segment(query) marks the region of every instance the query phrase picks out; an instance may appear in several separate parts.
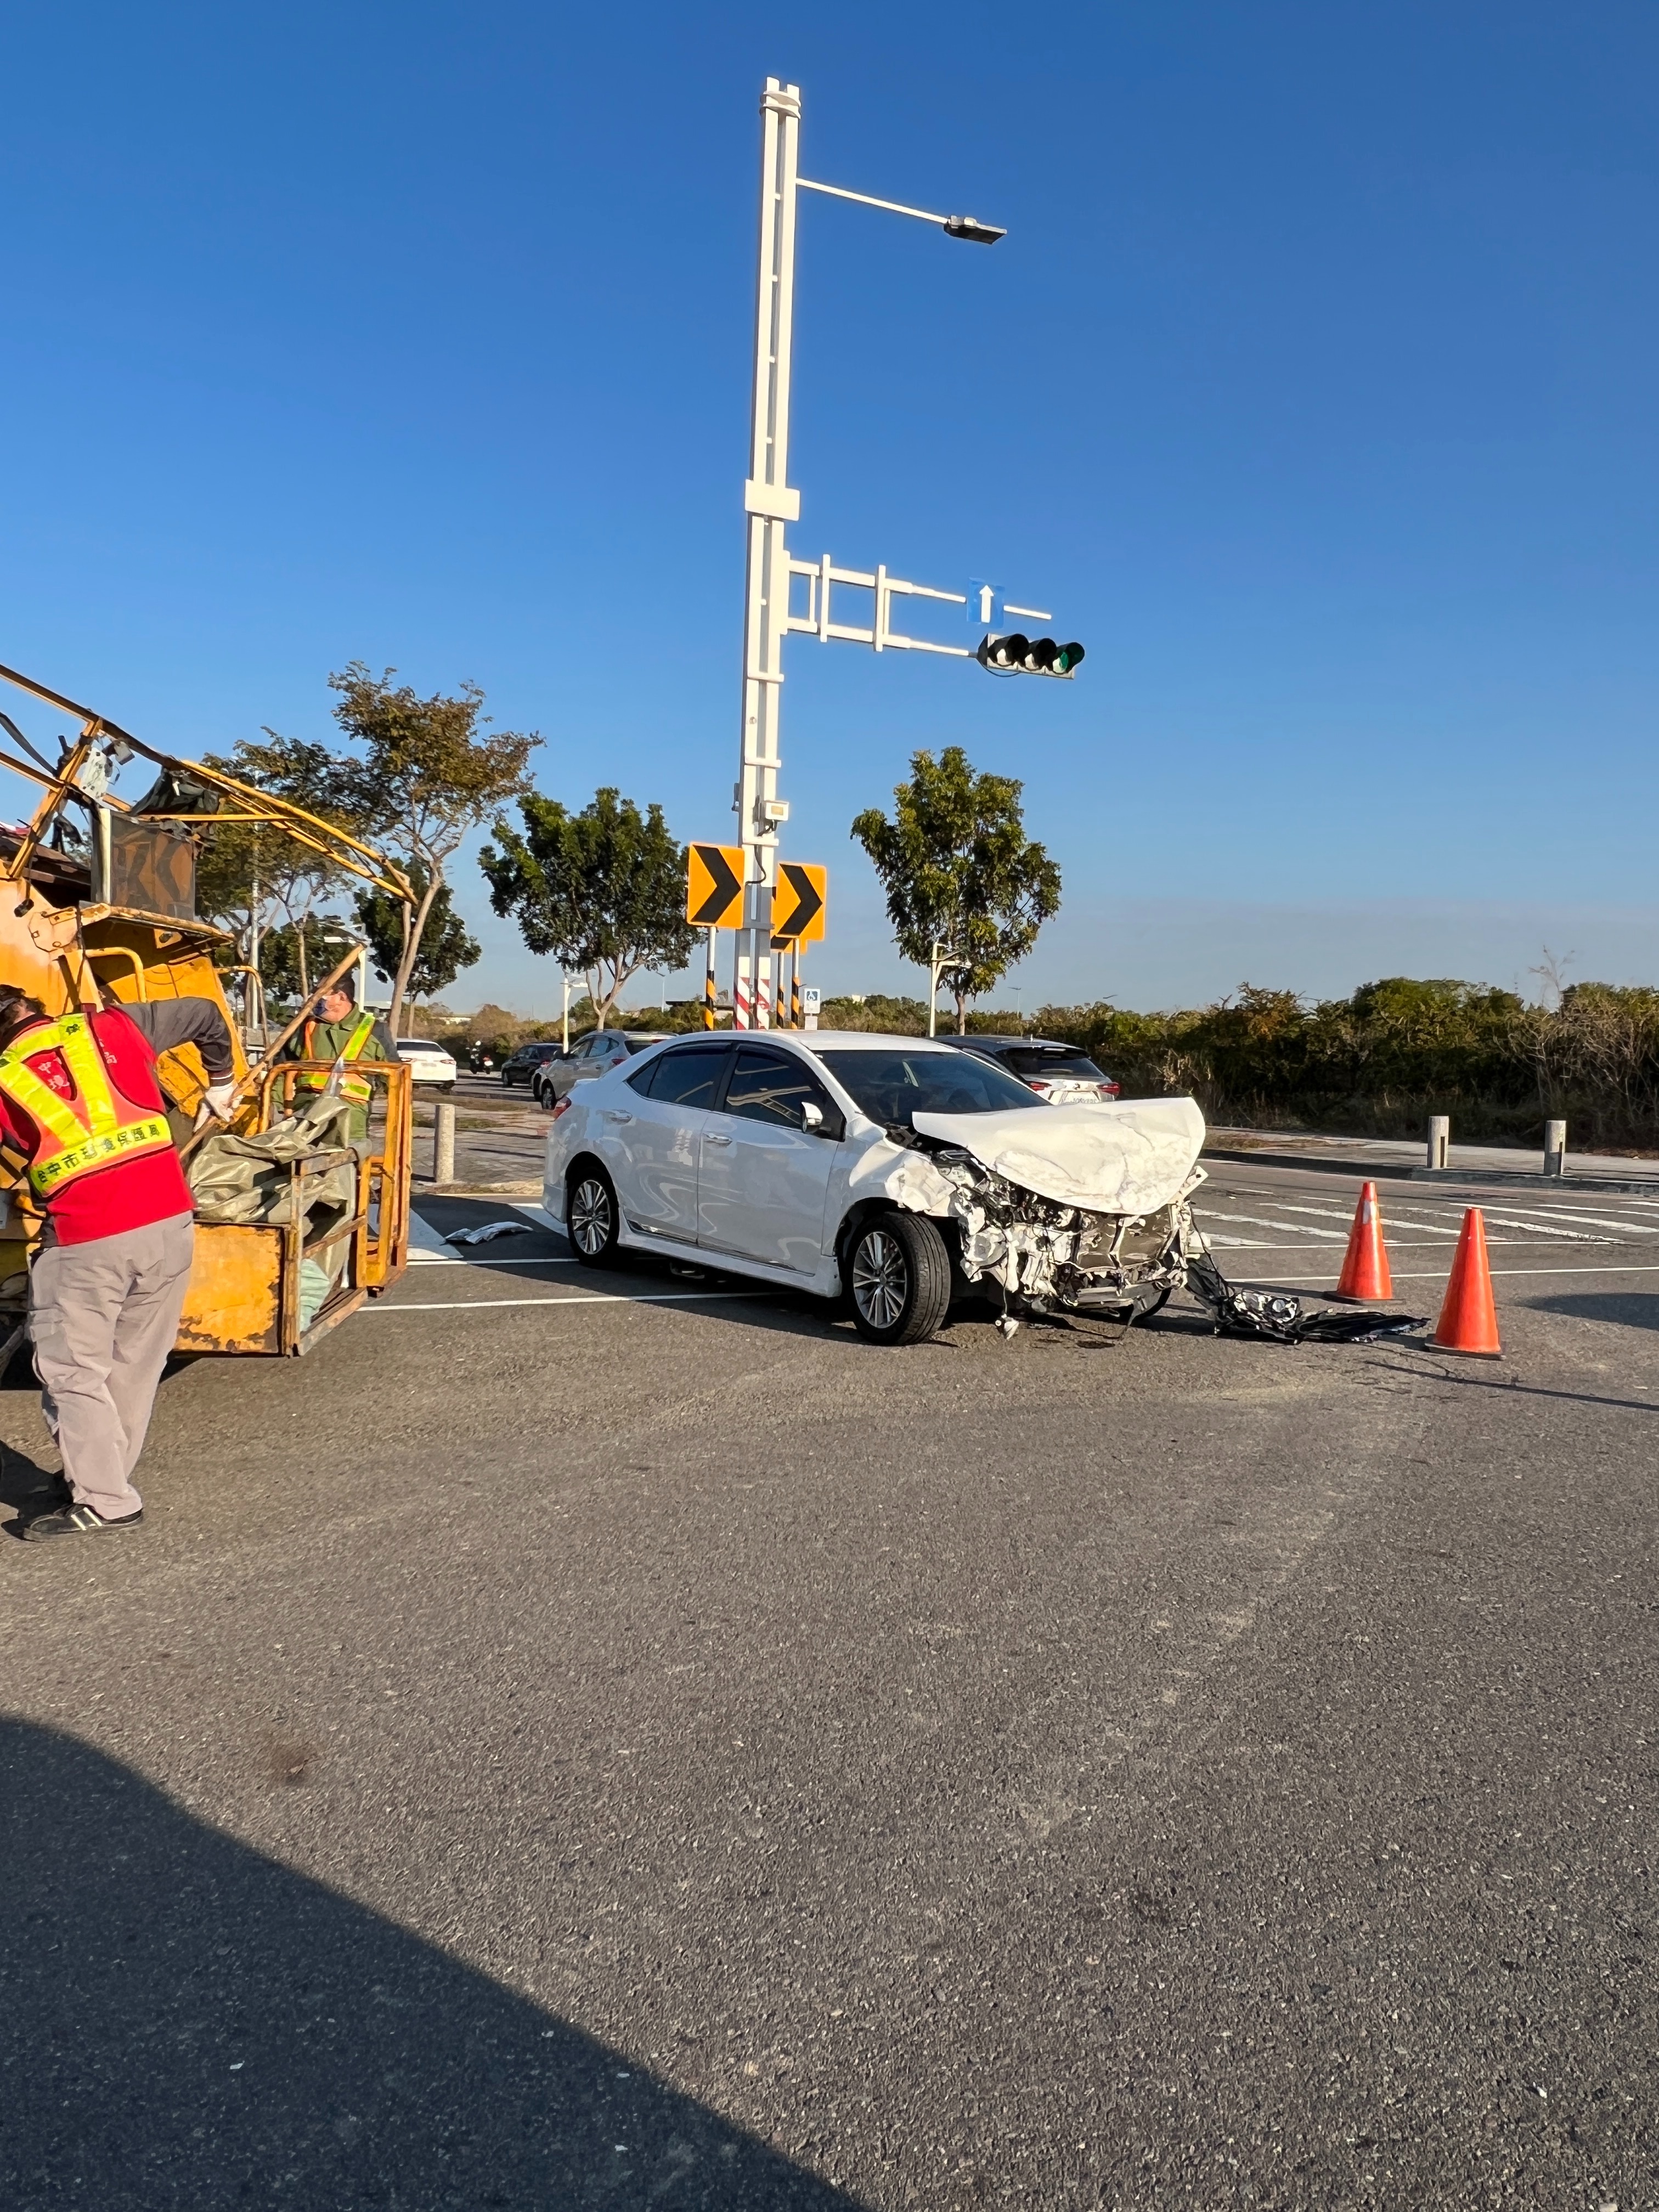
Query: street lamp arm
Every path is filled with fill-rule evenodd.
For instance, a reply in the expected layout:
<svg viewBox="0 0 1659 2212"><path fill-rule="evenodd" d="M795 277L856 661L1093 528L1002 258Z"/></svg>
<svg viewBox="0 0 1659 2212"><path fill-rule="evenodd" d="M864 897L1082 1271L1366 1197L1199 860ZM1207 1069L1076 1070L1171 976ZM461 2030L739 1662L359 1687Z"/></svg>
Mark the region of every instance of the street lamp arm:
<svg viewBox="0 0 1659 2212"><path fill-rule="evenodd" d="M994 244L1006 234L1006 229L980 223L972 216L944 216L797 176L797 188L808 190L920 220L944 229L948 234L985 244Z"/></svg>

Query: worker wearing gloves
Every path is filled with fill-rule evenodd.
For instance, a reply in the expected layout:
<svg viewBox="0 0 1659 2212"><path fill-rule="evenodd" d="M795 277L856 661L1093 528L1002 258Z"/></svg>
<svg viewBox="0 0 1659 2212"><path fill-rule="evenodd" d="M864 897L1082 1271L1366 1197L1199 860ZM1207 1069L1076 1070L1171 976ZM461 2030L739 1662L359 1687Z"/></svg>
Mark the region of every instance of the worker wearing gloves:
<svg viewBox="0 0 1659 2212"><path fill-rule="evenodd" d="M29 1327L45 1417L63 1455L66 1501L22 1524L27 1541L136 1527L143 1521L142 1501L131 1480L145 1438L156 1389L174 1341L192 1264L193 1208L156 1073L157 1054L187 1042L196 1045L210 1080L203 1112L222 1120L231 1112L234 1054L222 1011L210 1000L183 999L47 1016L40 1002L13 987L0 987L0 1152L26 1168L29 1184L46 1216L44 1237L29 1275Z"/></svg>
<svg viewBox="0 0 1659 2212"><path fill-rule="evenodd" d="M355 989L349 977L333 984L320 994L308 1018L283 1050L283 1060L333 1062L332 1075L315 1068L295 1079L300 1103L307 1094L327 1091L331 1082L338 1094L351 1103L348 1137L356 1145L367 1138L374 1085L367 1075L353 1072L355 1062L397 1061L398 1054L383 1023L370 1009L356 1010Z"/></svg>

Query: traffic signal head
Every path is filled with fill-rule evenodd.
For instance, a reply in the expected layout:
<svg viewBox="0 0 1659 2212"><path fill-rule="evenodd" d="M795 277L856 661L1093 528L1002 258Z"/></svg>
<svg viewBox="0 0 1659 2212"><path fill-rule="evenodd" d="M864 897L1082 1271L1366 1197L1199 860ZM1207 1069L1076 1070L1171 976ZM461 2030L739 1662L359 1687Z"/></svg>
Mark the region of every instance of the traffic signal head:
<svg viewBox="0 0 1659 2212"><path fill-rule="evenodd" d="M1085 657L1083 647L1075 641L1058 645L1051 637L1031 640L1018 633L1000 637L987 635L982 639L975 656L982 666L995 672L1027 672L1055 677L1069 677Z"/></svg>
<svg viewBox="0 0 1659 2212"><path fill-rule="evenodd" d="M1029 641L1019 634L1001 637L984 636L975 655L983 667L1001 672L1012 672L1023 666L1024 656L1029 649Z"/></svg>

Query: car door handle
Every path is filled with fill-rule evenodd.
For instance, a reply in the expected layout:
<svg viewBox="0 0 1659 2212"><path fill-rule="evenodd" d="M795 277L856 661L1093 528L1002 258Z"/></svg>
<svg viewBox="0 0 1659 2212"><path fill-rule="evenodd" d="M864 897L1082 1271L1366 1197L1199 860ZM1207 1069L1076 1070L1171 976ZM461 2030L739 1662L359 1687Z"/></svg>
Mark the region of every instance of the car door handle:
<svg viewBox="0 0 1659 2212"><path fill-rule="evenodd" d="M630 1123L633 1119L631 1113L618 1109L605 1109L604 1118L613 1123L625 1124Z"/></svg>
<svg viewBox="0 0 1659 2212"><path fill-rule="evenodd" d="M729 1134L707 1134L704 1140L708 1146L729 1146L733 1140Z"/></svg>

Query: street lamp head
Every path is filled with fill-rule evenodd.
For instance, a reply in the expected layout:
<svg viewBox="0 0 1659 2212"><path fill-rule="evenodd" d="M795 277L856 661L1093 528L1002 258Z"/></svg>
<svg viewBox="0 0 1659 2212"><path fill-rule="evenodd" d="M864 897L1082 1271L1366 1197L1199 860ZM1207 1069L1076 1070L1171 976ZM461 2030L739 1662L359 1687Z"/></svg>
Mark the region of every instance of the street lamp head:
<svg viewBox="0 0 1659 2212"><path fill-rule="evenodd" d="M968 216L950 216L944 220L943 228L947 235L986 245L994 245L1007 234L1006 229L983 224Z"/></svg>

